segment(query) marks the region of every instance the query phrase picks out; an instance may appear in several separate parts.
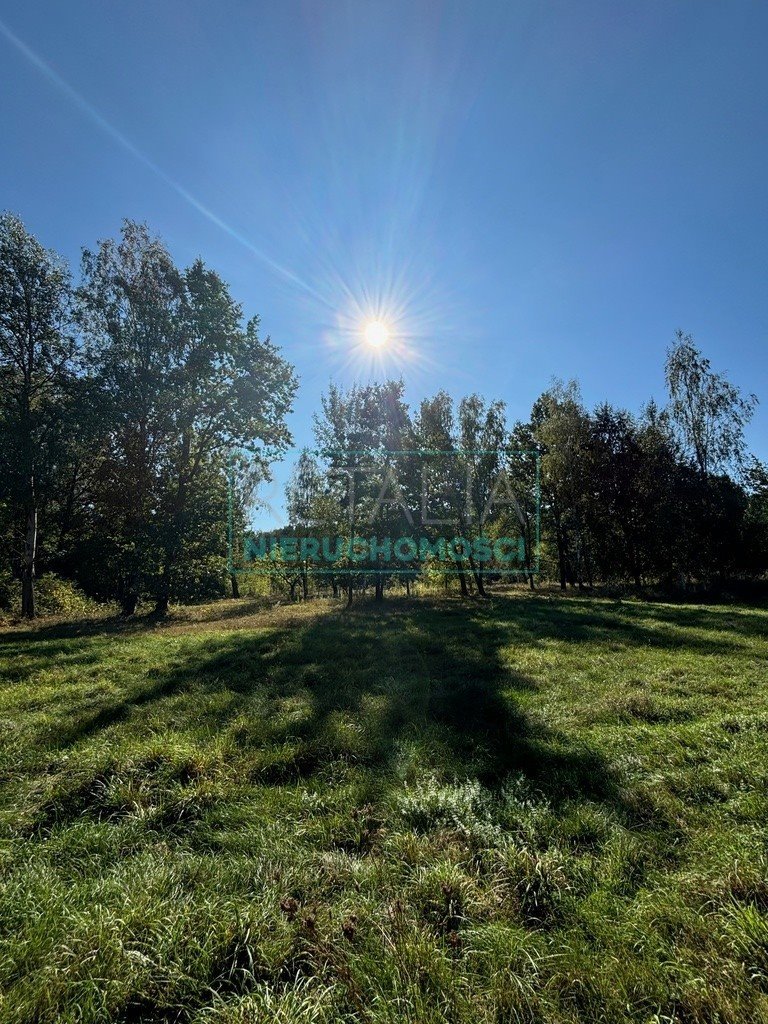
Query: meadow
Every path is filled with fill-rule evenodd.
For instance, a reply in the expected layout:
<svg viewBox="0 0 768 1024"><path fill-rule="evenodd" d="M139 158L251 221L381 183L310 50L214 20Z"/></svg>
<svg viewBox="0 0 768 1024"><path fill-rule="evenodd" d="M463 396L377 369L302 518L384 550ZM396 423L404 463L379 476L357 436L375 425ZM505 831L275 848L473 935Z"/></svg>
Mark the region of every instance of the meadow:
<svg viewBox="0 0 768 1024"><path fill-rule="evenodd" d="M328 600L272 609L247 599L178 610L166 621L95 618L0 629L0 1022L91 1022L443 1024L576 1024L744 1024L768 1020L768 612L761 608L673 604L523 592L472 604L434 598L361 602L349 610Z"/></svg>

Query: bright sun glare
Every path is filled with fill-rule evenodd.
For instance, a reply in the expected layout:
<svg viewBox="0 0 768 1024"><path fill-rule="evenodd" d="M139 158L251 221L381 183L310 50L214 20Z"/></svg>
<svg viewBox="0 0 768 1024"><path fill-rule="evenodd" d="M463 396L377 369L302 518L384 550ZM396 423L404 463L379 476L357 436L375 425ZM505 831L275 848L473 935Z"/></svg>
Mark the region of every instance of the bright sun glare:
<svg viewBox="0 0 768 1024"><path fill-rule="evenodd" d="M368 323L365 328L365 337L367 344L373 347L380 347L384 345L389 337L389 331L385 325L379 321L375 320Z"/></svg>

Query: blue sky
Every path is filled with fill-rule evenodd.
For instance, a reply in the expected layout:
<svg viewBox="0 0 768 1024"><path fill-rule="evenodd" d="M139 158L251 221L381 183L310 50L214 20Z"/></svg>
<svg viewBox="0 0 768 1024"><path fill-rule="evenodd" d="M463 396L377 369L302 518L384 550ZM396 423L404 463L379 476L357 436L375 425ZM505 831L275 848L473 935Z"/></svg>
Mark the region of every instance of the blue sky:
<svg viewBox="0 0 768 1024"><path fill-rule="evenodd" d="M80 247L116 233L124 216L148 221L183 265L200 254L228 280L247 313L260 312L264 329L296 365L302 384L292 424L298 444L311 442L311 415L326 384L403 373L411 401L443 387L458 396L473 391L507 400L511 418L523 417L552 377L579 378L587 404L606 399L635 410L652 395L663 400L663 354L677 327L690 331L713 363L762 402L748 435L755 452L768 458L768 60L768 5L750 2L437 2L433 0L226 2L203 0L76 0L24 3L0 1L0 206L17 211L42 241L78 263ZM360 342L362 321L375 315L391 324L395 340L378 363Z"/></svg>

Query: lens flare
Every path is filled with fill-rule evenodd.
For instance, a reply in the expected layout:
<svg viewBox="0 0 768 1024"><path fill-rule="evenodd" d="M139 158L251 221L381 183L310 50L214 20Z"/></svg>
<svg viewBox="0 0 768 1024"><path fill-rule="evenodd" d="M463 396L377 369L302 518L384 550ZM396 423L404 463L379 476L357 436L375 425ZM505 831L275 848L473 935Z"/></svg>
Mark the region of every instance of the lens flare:
<svg viewBox="0 0 768 1024"><path fill-rule="evenodd" d="M368 323L365 328L365 338L368 345L377 348L383 346L387 341L389 337L389 331L385 324L377 320L373 320Z"/></svg>

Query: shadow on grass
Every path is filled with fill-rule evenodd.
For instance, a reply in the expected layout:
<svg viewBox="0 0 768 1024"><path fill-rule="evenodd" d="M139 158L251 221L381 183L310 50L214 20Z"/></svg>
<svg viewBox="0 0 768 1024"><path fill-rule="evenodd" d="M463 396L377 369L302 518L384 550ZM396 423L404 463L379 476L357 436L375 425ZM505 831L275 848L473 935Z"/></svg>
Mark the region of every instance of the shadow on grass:
<svg viewBox="0 0 768 1024"><path fill-rule="evenodd" d="M461 608L461 615L499 616L531 641L556 639L573 642L619 639L629 645L677 648L686 647L713 653L723 653L741 646L738 638L765 637L768 626L765 609L742 605L700 606L632 600L611 600L576 594L527 594L518 596L493 595L490 602L462 603L452 598L396 598L388 600L381 611L386 614L391 610L420 612ZM188 609L165 618L148 613L128 618L117 616L43 624L27 629L0 630L0 650L32 644L68 642L76 638L131 635L176 626L191 627L210 624L236 622L277 606L263 598L247 598ZM352 608L351 614L375 614L381 610L369 600L362 599ZM66 648L46 647L46 654L53 656Z"/></svg>
<svg viewBox="0 0 768 1024"><path fill-rule="evenodd" d="M577 645L609 641L632 647L692 648L724 656L739 646L740 635L762 634L764 615L754 612L532 596L503 597L469 606L455 601L393 600L382 605L362 603L347 612L336 608L312 617L278 617L265 628L206 634L185 633L186 643L167 659L160 631L152 658L116 694L90 698L68 697L66 720L39 737L39 746L60 749L99 737L106 729L118 741L176 732L223 737L237 747L266 751L258 781L279 782L307 776L339 759L365 763L385 773L405 743L428 747L438 768L458 776L475 776L491 786L520 771L553 800L580 796L621 803L620 787L603 759L587 746L531 717L521 706L521 695L537 686L533 680L511 667L501 654L510 643L533 646L554 640ZM66 624L0 637L7 654L29 654L26 672L34 675L34 667L62 659L72 670L97 664L104 648L96 649L87 638L148 632L146 623L103 622ZM249 602L225 610L251 614Z"/></svg>
<svg viewBox="0 0 768 1024"><path fill-rule="evenodd" d="M638 601L600 600L575 595L566 597L547 595L519 597L496 597L489 604L488 616L502 618L513 630L514 637L533 644L554 640L576 644L614 641L627 647L677 650L684 649L712 655L725 654L742 649L745 640L765 638L768 620L764 612L741 606L724 606L710 607L673 605Z"/></svg>
<svg viewBox="0 0 768 1024"><path fill-rule="evenodd" d="M169 728L208 736L225 734L234 746L282 753L264 764L258 782L281 782L306 776L341 759L387 774L404 743L428 748L435 768L459 777L472 776L493 787L513 772L522 772L552 800L580 796L619 802L619 789L603 759L593 751L531 719L520 706L520 695L536 687L533 680L504 664L500 652L509 639L508 623L485 607L468 608L454 603L437 606L394 601L380 608L369 605L263 631L242 631L207 637L205 644L192 645L179 665L146 675L96 712L83 708L58 732L54 746L59 749L96 738L108 727L137 738Z"/></svg>

